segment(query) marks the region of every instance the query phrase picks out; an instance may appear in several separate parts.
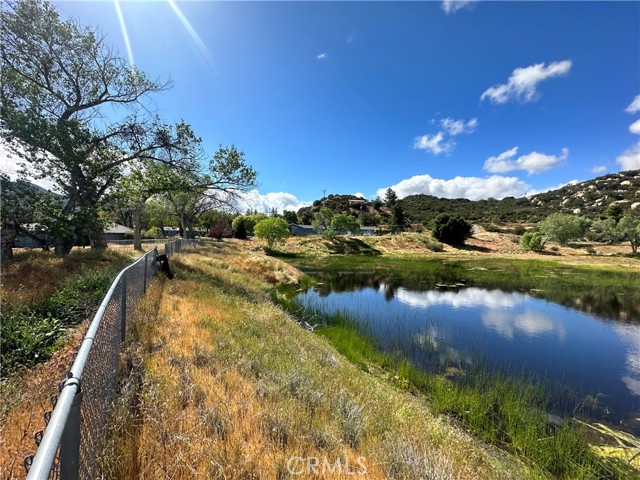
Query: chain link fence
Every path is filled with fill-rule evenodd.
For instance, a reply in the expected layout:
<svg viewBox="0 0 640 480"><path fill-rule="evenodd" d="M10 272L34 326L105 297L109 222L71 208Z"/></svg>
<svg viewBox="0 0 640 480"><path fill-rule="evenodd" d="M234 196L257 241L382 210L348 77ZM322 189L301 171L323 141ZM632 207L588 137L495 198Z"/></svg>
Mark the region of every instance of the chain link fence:
<svg viewBox="0 0 640 480"><path fill-rule="evenodd" d="M27 479L88 479L93 478L107 425L110 408L117 392L117 374L121 344L125 337L128 316L133 313L138 303L146 292L149 283L156 271L159 253L157 247L145 254L118 274L97 311L79 347L70 370L65 375L59 386L60 393L51 397L52 410L44 414L46 430L37 432L34 437L38 449L35 454L25 457L24 465L28 472ZM169 257L181 251L186 245L204 243L198 240L175 240L164 244L164 253Z"/></svg>

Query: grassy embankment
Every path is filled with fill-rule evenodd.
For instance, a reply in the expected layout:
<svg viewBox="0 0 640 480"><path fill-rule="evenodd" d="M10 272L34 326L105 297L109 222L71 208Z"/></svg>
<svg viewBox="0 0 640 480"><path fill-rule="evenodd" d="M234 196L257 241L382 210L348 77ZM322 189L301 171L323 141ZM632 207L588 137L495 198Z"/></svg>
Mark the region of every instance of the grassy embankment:
<svg viewBox="0 0 640 480"><path fill-rule="evenodd" d="M73 350L79 343L83 333L82 322L96 309L118 271L131 263L133 252L126 254L111 251L101 252L79 249L64 257L56 257L53 252L31 251L17 254L11 264L3 265L1 276L0 335L1 366L0 371L0 436L2 443L0 450L1 478L20 478L24 473L22 462L25 455L35 450L33 433L44 427L43 413L50 409L49 396L57 391L57 385L72 359Z"/></svg>
<svg viewBox="0 0 640 480"><path fill-rule="evenodd" d="M227 242L177 256L172 264L177 278L155 282L131 326L127 358L123 361L130 369L115 416L103 473L108 478L228 478L349 478L345 464L348 460L350 471L366 468L366 478L418 479L543 478L539 471L524 465L515 458L472 438L444 417L436 416L423 398L402 388L374 363L368 373L341 356L324 338L306 330L270 300L270 292L275 284L297 282L300 273L282 262L254 252L242 251L237 243ZM309 469L307 459L319 458L315 473ZM342 475L324 465L324 458L333 467L340 461ZM288 467L303 474L295 477Z"/></svg>

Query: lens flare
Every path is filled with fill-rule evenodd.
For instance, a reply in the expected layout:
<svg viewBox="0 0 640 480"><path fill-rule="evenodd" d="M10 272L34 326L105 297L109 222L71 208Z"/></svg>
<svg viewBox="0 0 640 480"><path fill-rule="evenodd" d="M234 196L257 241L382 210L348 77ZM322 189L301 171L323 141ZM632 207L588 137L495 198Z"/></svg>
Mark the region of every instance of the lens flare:
<svg viewBox="0 0 640 480"><path fill-rule="evenodd" d="M211 54L209 50L196 31L174 0L167 0L167 2L194 42L208 61L211 63Z"/></svg>
<svg viewBox="0 0 640 480"><path fill-rule="evenodd" d="M120 0L114 0L114 3L120 26L125 43L130 64L132 67L135 65L130 41L128 33L122 12L120 5Z"/></svg>

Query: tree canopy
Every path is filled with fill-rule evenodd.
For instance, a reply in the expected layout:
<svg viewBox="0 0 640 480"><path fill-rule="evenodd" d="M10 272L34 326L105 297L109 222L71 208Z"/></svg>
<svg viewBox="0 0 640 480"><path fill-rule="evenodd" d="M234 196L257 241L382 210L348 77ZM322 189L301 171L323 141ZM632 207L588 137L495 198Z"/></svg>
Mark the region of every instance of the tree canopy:
<svg viewBox="0 0 640 480"><path fill-rule="evenodd" d="M266 241L268 250L272 250L277 244L282 243L289 235L288 225L284 219L278 217L276 218L269 218L262 220L255 225L254 232L257 237Z"/></svg>

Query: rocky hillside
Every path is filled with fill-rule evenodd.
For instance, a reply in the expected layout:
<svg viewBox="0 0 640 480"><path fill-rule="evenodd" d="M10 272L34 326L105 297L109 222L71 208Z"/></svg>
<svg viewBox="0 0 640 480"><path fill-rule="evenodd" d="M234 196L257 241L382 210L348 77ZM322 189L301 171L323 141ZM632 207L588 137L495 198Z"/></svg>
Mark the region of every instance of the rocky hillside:
<svg viewBox="0 0 640 480"><path fill-rule="evenodd" d="M619 204L624 210L633 209L640 209L640 170L635 170L609 174L576 184L565 186L559 189L525 197L518 198L508 197L501 200L492 199L476 201L464 199L447 199L426 195L411 195L399 201L409 221L414 224L427 224L440 212L457 213L474 222L483 224L534 223L554 212L572 213L594 218L601 217L610 204ZM314 213L325 207L329 208L338 213L349 213L357 217L364 212L374 215L379 215L383 223L390 211L380 203L369 201L350 195L330 195L320 200L316 200L311 207L306 207L298 211L298 218L303 223L310 223Z"/></svg>

